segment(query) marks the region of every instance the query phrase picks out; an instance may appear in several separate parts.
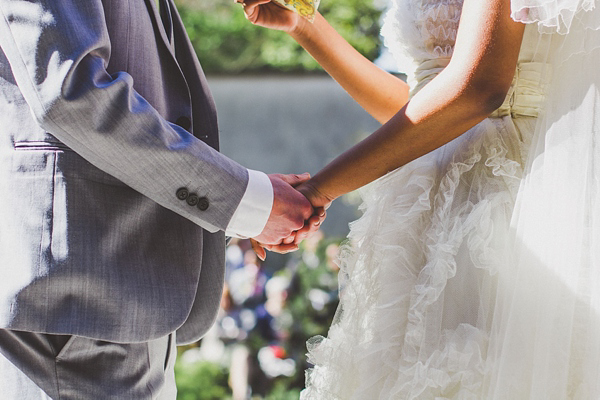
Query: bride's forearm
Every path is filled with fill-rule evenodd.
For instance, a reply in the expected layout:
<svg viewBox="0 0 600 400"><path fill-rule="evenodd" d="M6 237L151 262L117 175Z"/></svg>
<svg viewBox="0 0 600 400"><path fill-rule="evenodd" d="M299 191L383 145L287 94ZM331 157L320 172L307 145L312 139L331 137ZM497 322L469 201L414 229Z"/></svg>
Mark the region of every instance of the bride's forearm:
<svg viewBox="0 0 600 400"><path fill-rule="evenodd" d="M475 85L469 85L465 87L458 86L450 70L447 70L419 92L413 99L384 125L368 137L339 156L315 175L309 182L311 188L329 201L356 189L421 156L451 141L485 118L502 103L504 91L483 90Z"/></svg>
<svg viewBox="0 0 600 400"><path fill-rule="evenodd" d="M315 59L364 109L380 122L384 123L395 114L408 100L409 89L407 84L400 79L380 69L354 49L346 40L341 37L318 12L313 24L302 20L295 31L289 34L310 53Z"/></svg>

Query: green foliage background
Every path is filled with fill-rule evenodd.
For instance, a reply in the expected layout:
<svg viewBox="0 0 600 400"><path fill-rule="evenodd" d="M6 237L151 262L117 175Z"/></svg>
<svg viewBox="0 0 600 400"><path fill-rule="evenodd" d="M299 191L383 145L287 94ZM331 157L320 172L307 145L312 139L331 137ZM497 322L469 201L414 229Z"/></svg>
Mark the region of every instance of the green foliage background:
<svg viewBox="0 0 600 400"><path fill-rule="evenodd" d="M254 26L245 19L241 6L230 0L177 0L176 2L189 35L205 71L209 73L233 74L242 72L249 73L282 72L307 72L321 70L318 64L290 37L285 33ZM378 56L381 43L379 37L379 21L382 10L374 5L372 0L322 0L318 9L336 29L344 37L359 51L368 58L372 60Z"/></svg>
<svg viewBox="0 0 600 400"><path fill-rule="evenodd" d="M270 343L262 337L258 331L253 332L243 341L238 343L248 349L250 357L256 360L256 356L260 348L275 343L285 349L286 357L294 360L296 364L296 373L291 376L280 376L269 380L264 396L253 388L251 400L297 400L305 382L304 374L309 365L306 358L306 340L317 335L326 335L338 305L338 292L337 269L333 265L333 257L337 252L341 239L337 238L323 238L312 244L308 241L302 243L299 250L291 255L289 262L274 274L289 278L290 284L287 289L288 298L283 307L284 311L280 317L287 321L284 329L286 333L280 341ZM186 363L181 360L185 357L178 357L175 367L175 375L178 391L177 400L232 400L232 394L228 384L230 371L227 365L204 361L197 361L193 363ZM315 309L311 304L310 293L314 289L328 294L329 298L322 308ZM179 347L180 355L198 344L193 344L186 347Z"/></svg>
<svg viewBox="0 0 600 400"><path fill-rule="evenodd" d="M199 362L195 364L183 366L179 362L175 366L175 374L177 387L178 391L177 396L177 400L224 400L230 398L227 385L228 371L226 371L219 365L207 362Z"/></svg>

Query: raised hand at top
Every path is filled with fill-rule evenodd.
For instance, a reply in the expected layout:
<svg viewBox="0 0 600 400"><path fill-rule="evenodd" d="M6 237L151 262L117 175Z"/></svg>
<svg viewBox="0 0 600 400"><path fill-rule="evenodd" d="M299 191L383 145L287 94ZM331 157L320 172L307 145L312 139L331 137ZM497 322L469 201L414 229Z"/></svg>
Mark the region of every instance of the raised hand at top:
<svg viewBox="0 0 600 400"><path fill-rule="evenodd" d="M301 19L298 14L293 12L278 4L270 0L235 0L244 7L244 11L247 18L252 24L268 28L287 32L291 32L295 30L300 22Z"/></svg>

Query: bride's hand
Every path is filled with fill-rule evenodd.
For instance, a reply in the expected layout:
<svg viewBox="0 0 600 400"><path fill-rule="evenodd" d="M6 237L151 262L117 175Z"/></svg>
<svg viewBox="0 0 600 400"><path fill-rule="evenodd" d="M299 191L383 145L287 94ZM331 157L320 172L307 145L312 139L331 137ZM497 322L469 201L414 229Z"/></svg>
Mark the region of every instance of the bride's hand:
<svg viewBox="0 0 600 400"><path fill-rule="evenodd" d="M302 228L295 232L294 243L298 244L305 239L313 235L320 227L320 226L326 217L326 210L331 204L334 199L321 192L310 180L309 180L297 186L296 189L302 193L312 204L315 212ZM284 243L291 243L287 237L288 241L284 239Z"/></svg>
<svg viewBox="0 0 600 400"><path fill-rule="evenodd" d="M321 191L311 180L307 180L294 188L299 191L306 197L315 209L320 208L327 209L335 198L332 197Z"/></svg>
<svg viewBox="0 0 600 400"><path fill-rule="evenodd" d="M236 0L236 2L241 3L244 7L244 11L248 20L252 23L256 25L272 29L285 31L286 32L291 32L295 30L300 22L300 18L298 14L293 12L278 4L270 0Z"/></svg>

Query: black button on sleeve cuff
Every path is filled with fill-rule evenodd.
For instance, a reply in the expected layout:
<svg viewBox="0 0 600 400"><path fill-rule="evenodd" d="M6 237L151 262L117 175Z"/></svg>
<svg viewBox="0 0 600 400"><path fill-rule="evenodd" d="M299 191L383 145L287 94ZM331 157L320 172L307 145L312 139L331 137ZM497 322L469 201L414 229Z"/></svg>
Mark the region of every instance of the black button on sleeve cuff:
<svg viewBox="0 0 600 400"><path fill-rule="evenodd" d="M179 200L185 200L188 198L189 194L189 192L187 188L181 188L177 190L176 195Z"/></svg>
<svg viewBox="0 0 600 400"><path fill-rule="evenodd" d="M204 211L208 209L209 207L209 200L205 197L201 197L198 202L197 207L202 211Z"/></svg>
<svg viewBox="0 0 600 400"><path fill-rule="evenodd" d="M188 205L193 207L195 206L202 211L208 210L209 206L209 200L205 197L200 197L194 193L190 194L188 189L184 187L181 188L176 191L176 197L180 200L185 201Z"/></svg>
<svg viewBox="0 0 600 400"><path fill-rule="evenodd" d="M199 197L195 194L190 194L186 200L187 204L191 206L195 206L197 205L199 201Z"/></svg>

